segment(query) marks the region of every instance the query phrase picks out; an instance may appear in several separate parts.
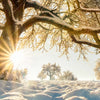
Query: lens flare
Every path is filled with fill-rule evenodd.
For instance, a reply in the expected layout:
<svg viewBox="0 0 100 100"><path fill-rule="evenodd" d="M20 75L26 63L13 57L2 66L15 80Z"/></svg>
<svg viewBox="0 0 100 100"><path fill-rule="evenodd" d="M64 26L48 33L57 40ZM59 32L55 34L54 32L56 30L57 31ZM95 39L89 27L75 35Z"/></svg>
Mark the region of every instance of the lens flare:
<svg viewBox="0 0 100 100"><path fill-rule="evenodd" d="M26 56L25 58L25 53L23 49L22 50L16 51L10 55L10 59L13 64L13 69L17 70L16 69L22 70L26 68L23 64L24 62L25 64L25 60Z"/></svg>

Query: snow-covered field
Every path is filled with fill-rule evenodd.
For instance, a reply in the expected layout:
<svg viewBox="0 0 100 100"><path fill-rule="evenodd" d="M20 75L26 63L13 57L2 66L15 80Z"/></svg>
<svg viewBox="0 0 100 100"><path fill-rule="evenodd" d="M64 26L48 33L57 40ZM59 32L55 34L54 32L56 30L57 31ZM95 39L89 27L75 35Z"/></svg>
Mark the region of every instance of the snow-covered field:
<svg viewBox="0 0 100 100"><path fill-rule="evenodd" d="M77 81L73 82L69 81L31 81L20 83L13 82L0 80L0 100L100 100L100 82L92 81Z"/></svg>

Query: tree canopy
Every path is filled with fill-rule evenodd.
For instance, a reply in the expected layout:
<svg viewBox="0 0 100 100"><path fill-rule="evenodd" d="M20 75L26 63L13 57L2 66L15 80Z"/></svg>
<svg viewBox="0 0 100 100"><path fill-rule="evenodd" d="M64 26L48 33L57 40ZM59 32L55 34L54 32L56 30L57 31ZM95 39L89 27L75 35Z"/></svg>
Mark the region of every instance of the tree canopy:
<svg viewBox="0 0 100 100"><path fill-rule="evenodd" d="M58 67L56 64L52 64L48 63L47 65L43 65L42 68L41 72L39 73L38 78L43 79L47 78L47 76L48 76L50 80L54 80L55 78L59 76L61 70L59 65Z"/></svg>
<svg viewBox="0 0 100 100"><path fill-rule="evenodd" d="M8 58L11 52L15 52L13 51L17 49L15 48L21 48L24 46L28 46L33 48L33 50L37 49L37 48L46 50L56 46L58 50L64 54L68 54L68 52L69 48L73 48L74 47L75 52L80 52L83 54L87 50L88 46L96 48L96 52L100 52L100 0L0 0L0 51L0 69L4 68L4 67L8 62Z"/></svg>

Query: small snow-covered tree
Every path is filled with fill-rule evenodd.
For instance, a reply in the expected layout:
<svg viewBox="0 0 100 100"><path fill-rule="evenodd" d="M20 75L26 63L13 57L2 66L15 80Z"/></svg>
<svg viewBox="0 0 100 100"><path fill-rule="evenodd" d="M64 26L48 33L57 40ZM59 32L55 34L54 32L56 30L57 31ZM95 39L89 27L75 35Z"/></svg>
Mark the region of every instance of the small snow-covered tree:
<svg viewBox="0 0 100 100"><path fill-rule="evenodd" d="M55 64L52 64L48 63L47 65L43 65L42 68L42 69L38 76L40 79L44 79L48 76L50 80L56 79L54 78L59 75L61 70L60 68L61 67Z"/></svg>
<svg viewBox="0 0 100 100"><path fill-rule="evenodd" d="M59 77L60 80L76 80L78 79L74 76L72 72L68 71L64 71Z"/></svg>
<svg viewBox="0 0 100 100"><path fill-rule="evenodd" d="M46 78L46 76L43 71L41 71L38 76L38 78L40 78L42 80Z"/></svg>
<svg viewBox="0 0 100 100"><path fill-rule="evenodd" d="M100 80L100 59L99 59L94 70L95 71L95 75L97 80Z"/></svg>

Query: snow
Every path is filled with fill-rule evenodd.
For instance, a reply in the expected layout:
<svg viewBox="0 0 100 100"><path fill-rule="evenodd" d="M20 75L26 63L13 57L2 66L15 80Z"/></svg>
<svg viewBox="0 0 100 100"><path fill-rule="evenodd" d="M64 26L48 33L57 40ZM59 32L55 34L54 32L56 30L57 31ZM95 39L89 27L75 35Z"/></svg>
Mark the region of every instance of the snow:
<svg viewBox="0 0 100 100"><path fill-rule="evenodd" d="M100 100L100 82L98 81L26 81L22 83L15 82L9 81L0 80L0 100Z"/></svg>

